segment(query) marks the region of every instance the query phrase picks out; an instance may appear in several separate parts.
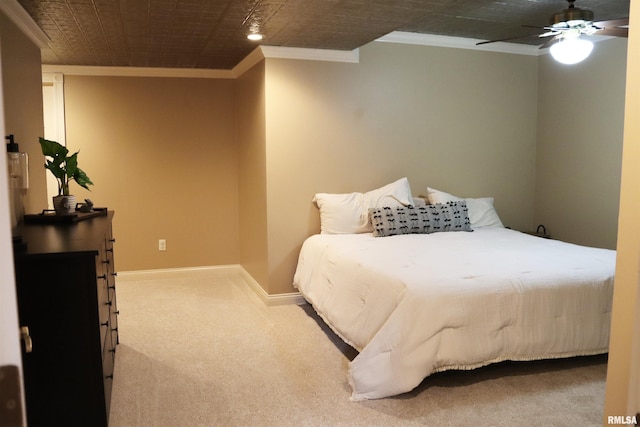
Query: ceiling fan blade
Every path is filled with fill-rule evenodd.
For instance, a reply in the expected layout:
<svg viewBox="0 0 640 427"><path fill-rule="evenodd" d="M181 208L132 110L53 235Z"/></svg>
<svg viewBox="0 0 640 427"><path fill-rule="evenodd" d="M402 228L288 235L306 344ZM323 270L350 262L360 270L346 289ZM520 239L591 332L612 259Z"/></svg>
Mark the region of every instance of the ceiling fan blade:
<svg viewBox="0 0 640 427"><path fill-rule="evenodd" d="M548 32L541 34L538 37L540 38L559 35L562 33L559 31L548 31Z"/></svg>
<svg viewBox="0 0 640 427"><path fill-rule="evenodd" d="M592 24L600 28L608 29L613 28L628 27L629 23L629 19L628 17L626 18L622 18L595 22Z"/></svg>
<svg viewBox="0 0 640 427"><path fill-rule="evenodd" d="M620 18L618 19L609 20L594 22L593 24L598 30L596 34L605 36L628 37L629 18Z"/></svg>
<svg viewBox="0 0 640 427"><path fill-rule="evenodd" d="M500 42L513 40L525 38L530 37L535 37L539 35L537 34L532 34L528 35L525 35L513 37L504 38L500 39L489 40L476 43L476 45L480 45L492 43L496 42Z"/></svg>
<svg viewBox="0 0 640 427"><path fill-rule="evenodd" d="M628 29L626 28L607 28L598 31L597 30L596 35L610 36L619 37L628 37Z"/></svg>
<svg viewBox="0 0 640 427"><path fill-rule="evenodd" d="M543 44L538 48L540 49L544 49L549 47L559 41L560 37L560 35L556 35L556 36L548 40Z"/></svg>
<svg viewBox="0 0 640 427"><path fill-rule="evenodd" d="M540 30L544 30L558 32L561 30L566 29L568 29L568 27L562 27L562 28L551 26L538 26L526 25L522 25L522 27L527 28L536 28Z"/></svg>

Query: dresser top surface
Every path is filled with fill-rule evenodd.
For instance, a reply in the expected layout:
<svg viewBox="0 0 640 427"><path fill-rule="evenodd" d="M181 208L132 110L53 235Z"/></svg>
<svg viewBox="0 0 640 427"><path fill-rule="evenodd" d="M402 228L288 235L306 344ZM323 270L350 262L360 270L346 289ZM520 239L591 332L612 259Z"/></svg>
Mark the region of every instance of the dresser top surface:
<svg viewBox="0 0 640 427"><path fill-rule="evenodd" d="M78 254L82 253L95 254L103 244L105 235L114 215L114 211L109 211L106 216L100 216L69 224L24 224L19 229L19 235L26 244L26 250L13 253L15 257L59 254Z"/></svg>

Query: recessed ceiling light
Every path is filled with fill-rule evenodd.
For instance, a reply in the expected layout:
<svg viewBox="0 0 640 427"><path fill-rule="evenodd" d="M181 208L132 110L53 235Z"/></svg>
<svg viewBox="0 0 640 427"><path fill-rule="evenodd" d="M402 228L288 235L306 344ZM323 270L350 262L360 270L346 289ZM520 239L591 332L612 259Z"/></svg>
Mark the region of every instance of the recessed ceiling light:
<svg viewBox="0 0 640 427"><path fill-rule="evenodd" d="M258 33L251 33L246 37L250 40L255 41L259 41L263 39L263 35Z"/></svg>

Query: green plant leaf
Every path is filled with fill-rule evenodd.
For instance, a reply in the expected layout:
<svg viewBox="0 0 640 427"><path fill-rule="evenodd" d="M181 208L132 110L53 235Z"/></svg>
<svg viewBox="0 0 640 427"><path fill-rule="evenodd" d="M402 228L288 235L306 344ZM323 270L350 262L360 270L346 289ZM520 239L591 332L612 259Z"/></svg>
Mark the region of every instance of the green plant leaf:
<svg viewBox="0 0 640 427"><path fill-rule="evenodd" d="M51 171L55 178L58 179L63 179L66 174L66 172L61 168L60 164L61 163L57 161L55 162L50 160L46 160L45 168Z"/></svg>
<svg viewBox="0 0 640 427"><path fill-rule="evenodd" d="M78 168L77 165L77 160L78 152L77 152L72 155L66 158L65 160L65 164L66 174L68 178L72 178L75 175Z"/></svg>
<svg viewBox="0 0 640 427"><path fill-rule="evenodd" d="M87 187L90 185L93 185L93 183L83 170L79 168L77 168L76 172L73 177L74 180L82 187L88 190L91 190Z"/></svg>
<svg viewBox="0 0 640 427"><path fill-rule="evenodd" d="M50 157L57 158L61 157L64 158L68 153L68 149L62 145L55 141L47 140L41 137L39 140L43 154Z"/></svg>

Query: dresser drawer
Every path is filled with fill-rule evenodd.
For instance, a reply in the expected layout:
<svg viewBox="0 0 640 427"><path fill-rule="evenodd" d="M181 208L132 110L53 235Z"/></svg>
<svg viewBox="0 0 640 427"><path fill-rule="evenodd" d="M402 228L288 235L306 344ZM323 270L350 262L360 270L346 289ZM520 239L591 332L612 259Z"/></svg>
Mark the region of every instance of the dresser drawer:
<svg viewBox="0 0 640 427"><path fill-rule="evenodd" d="M100 342L104 344L105 337L111 326L110 316L111 318L109 299L109 294L106 280L99 278L97 281L97 305L100 330Z"/></svg>
<svg viewBox="0 0 640 427"><path fill-rule="evenodd" d="M115 352L111 351L107 351L103 356L103 363L104 381L103 379L105 401L106 409L106 413L109 414L110 407L111 393L113 383L113 379L115 356Z"/></svg>

